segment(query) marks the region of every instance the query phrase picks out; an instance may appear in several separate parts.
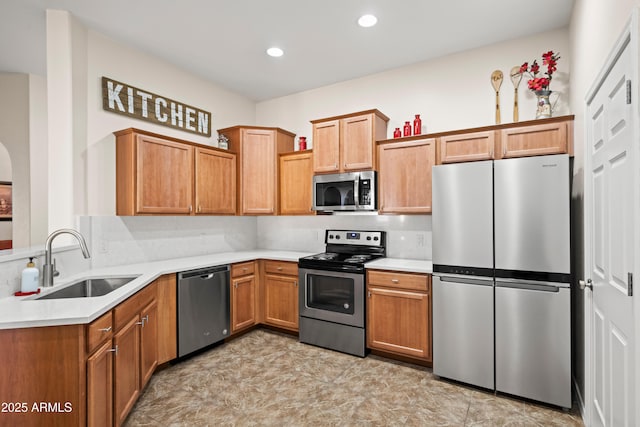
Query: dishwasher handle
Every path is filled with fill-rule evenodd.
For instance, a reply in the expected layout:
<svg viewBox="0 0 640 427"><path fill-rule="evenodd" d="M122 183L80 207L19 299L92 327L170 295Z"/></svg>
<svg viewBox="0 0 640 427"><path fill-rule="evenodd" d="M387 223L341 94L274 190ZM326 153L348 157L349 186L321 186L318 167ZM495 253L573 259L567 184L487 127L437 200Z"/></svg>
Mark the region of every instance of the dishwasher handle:
<svg viewBox="0 0 640 427"><path fill-rule="evenodd" d="M209 280L213 278L216 274L230 271L229 265L223 265L225 266L212 267L201 269L194 270L183 272L178 273L178 280L193 278L198 277L203 280Z"/></svg>

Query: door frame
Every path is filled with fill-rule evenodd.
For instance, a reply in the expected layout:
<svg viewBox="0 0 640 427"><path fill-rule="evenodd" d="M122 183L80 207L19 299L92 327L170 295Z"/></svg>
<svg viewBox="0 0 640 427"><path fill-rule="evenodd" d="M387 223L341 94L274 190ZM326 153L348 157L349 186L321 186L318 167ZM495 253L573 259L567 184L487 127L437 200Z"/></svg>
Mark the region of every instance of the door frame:
<svg viewBox="0 0 640 427"><path fill-rule="evenodd" d="M640 150L640 42L640 8L636 7L605 61L602 68L585 96L584 109L584 135L588 135L588 106L598 91L627 44L631 53L631 72L632 119L633 138L635 142L631 149L631 158L635 166L631 193L635 196L632 202L633 210L633 217L636 221L634 229L634 259L632 268L637 281L640 277L640 208ZM590 427L593 421L592 407L594 380L593 376L594 370L594 351L592 338L593 330L593 297L592 292L584 292L584 377L585 381L582 412L585 426ZM592 168L591 154L585 138L584 153L584 222L583 226L584 250L584 272L586 280L590 274L591 268L592 238L589 230L592 217L592 213L589 209L592 199L592 193L589 181L590 177L588 173ZM634 334L635 374L634 384L636 396L640 396L640 288L635 286L633 298L635 328ZM635 407L635 415L636 421L640 421L640 404Z"/></svg>

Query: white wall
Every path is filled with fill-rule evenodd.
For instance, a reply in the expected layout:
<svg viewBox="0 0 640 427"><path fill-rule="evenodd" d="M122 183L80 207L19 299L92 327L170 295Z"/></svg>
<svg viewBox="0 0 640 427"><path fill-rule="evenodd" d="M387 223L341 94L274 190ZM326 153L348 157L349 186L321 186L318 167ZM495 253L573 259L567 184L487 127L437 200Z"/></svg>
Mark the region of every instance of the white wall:
<svg viewBox="0 0 640 427"><path fill-rule="evenodd" d="M12 167L12 179L13 213L12 230L14 247L30 246L30 180L29 165L30 159L29 140L29 75L14 73L0 73L0 80L0 127L0 140L7 150L11 159Z"/></svg>
<svg viewBox="0 0 640 427"><path fill-rule="evenodd" d="M541 63L541 54L550 50L560 53L561 57L550 88L560 93L560 98L555 115L570 114L568 84L570 65L569 33L566 29L542 33L537 35L488 46L365 77L258 103L256 109L257 125L276 125L311 139L311 120L375 108L390 117L387 134L390 139L395 127L401 127L408 120L413 121L415 114L422 114L423 133L427 133L491 125L495 123L495 94L490 81L490 74L497 69L502 70L505 78L500 90L501 112L502 123L513 122L514 87L509 77L509 70L514 66L537 59ZM535 119L535 97L527 88L524 77L519 86L519 121Z"/></svg>

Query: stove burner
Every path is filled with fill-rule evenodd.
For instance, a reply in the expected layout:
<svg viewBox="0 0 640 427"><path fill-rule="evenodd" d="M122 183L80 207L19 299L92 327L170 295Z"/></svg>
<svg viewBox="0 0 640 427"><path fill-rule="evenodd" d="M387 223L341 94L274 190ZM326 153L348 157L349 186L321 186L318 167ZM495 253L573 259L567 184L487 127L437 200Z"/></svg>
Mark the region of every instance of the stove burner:
<svg viewBox="0 0 640 427"><path fill-rule="evenodd" d="M311 259L318 260L332 260L337 258L339 254L335 253L321 253L311 257Z"/></svg>
<svg viewBox="0 0 640 427"><path fill-rule="evenodd" d="M351 263L361 263L366 262L366 261L371 259L372 257L371 255L359 254L357 254L345 259L344 262Z"/></svg>

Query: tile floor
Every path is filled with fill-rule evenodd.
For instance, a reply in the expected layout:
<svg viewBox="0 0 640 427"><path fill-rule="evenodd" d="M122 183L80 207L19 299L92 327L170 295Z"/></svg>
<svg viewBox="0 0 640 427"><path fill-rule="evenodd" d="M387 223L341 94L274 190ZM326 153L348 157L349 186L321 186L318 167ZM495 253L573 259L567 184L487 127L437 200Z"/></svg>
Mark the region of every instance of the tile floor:
<svg viewBox="0 0 640 427"><path fill-rule="evenodd" d="M495 396L491 393L434 378L430 369L393 361L370 355L363 359L299 343L297 338L259 328L239 338L157 372L153 377L126 421L126 426L394 426L583 426L582 420L576 407L569 412L508 398Z"/></svg>

